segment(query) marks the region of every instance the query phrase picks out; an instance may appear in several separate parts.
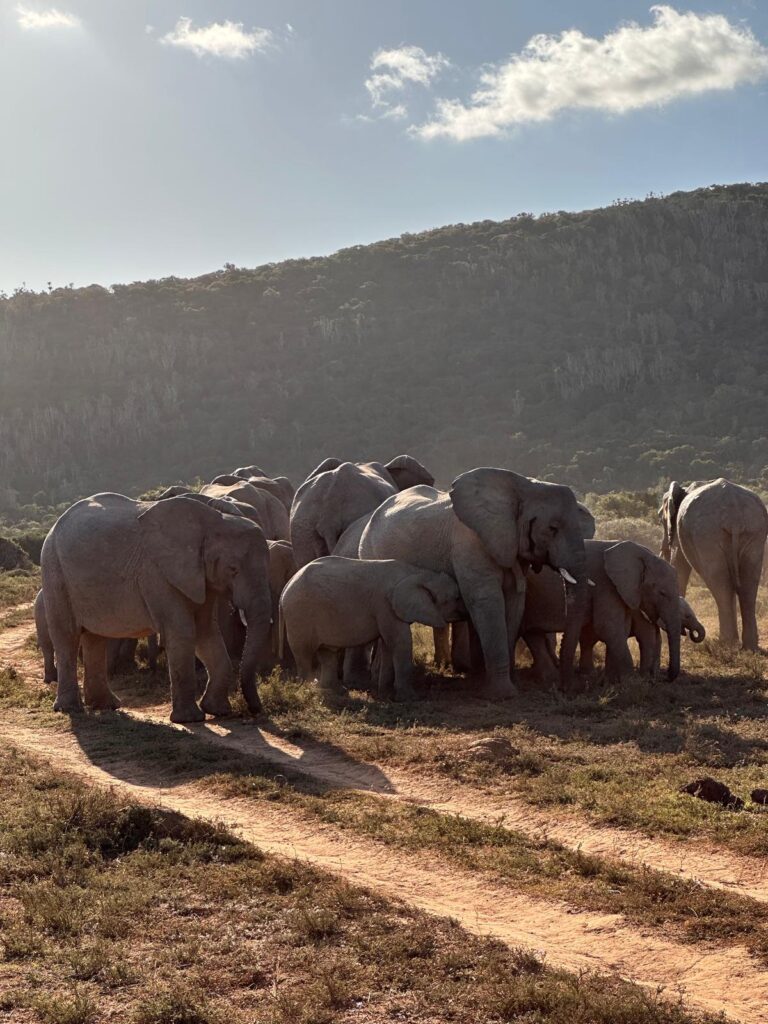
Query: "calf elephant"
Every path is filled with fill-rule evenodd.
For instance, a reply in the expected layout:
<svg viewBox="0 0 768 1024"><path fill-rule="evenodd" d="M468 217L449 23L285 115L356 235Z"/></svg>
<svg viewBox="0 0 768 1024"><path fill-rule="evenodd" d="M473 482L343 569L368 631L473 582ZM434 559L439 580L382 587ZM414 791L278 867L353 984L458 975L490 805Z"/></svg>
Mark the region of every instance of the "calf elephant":
<svg viewBox="0 0 768 1024"><path fill-rule="evenodd" d="M742 647L747 650L758 650L756 603L768 529L768 511L759 497L747 489L721 478L710 482L696 484L687 489L673 481L663 498L659 513L664 532L661 555L676 567L681 595L685 596L691 569L695 569L714 596L718 611L720 639L727 643L738 644L737 599L741 615Z"/></svg>
<svg viewBox="0 0 768 1024"><path fill-rule="evenodd" d="M420 484L433 484L433 477L416 459L403 454L387 464L341 462L336 459L327 459L314 470L296 492L291 510L290 533L296 559L299 568L315 558L331 554L347 528L362 516L370 513L387 498L401 490Z"/></svg>
<svg viewBox="0 0 768 1024"><path fill-rule="evenodd" d="M270 597L268 582L268 550L262 531L248 520L219 513L202 502L179 497L151 503L137 502L119 494L100 494L76 503L59 518L43 544L41 564L45 609L58 670L57 711L75 711L82 708L77 679L77 653L82 641L85 701L92 708L112 708L117 703L106 682L106 637L143 637L159 632L167 654L172 689L172 722L201 721L207 714L228 714L232 666L217 625L218 596L226 594L243 613L249 626L240 672L241 688L252 713L261 709L255 681L258 669L269 664ZM200 707L195 700L195 652L206 666L210 679Z"/></svg>
<svg viewBox="0 0 768 1024"><path fill-rule="evenodd" d="M458 586L448 574L427 571L393 560L360 560L329 556L312 561L302 568L286 586L280 602L281 636L284 629L302 678L312 678L315 656L320 660L320 687L328 692L337 688L338 650L366 645L380 638L382 643L379 691L382 696L393 694L396 700L413 699L411 622L419 622L433 626L441 626L462 614Z"/></svg>
<svg viewBox="0 0 768 1024"><path fill-rule="evenodd" d="M510 676L514 665L514 650L525 605L526 567L540 570L545 564L557 569L568 582L569 619L563 649L563 686L572 686L573 659L585 606L587 583L581 518L574 494L569 487L533 480L503 469L479 468L458 476L448 494L422 485L389 498L374 511L359 544L362 558L395 558L433 571L449 573L457 582L470 619L479 637L485 668L485 682L480 694L490 699L505 699L517 693Z"/></svg>
<svg viewBox="0 0 768 1024"><path fill-rule="evenodd" d="M667 632L670 656L668 678L673 681L679 673L683 608L678 593L675 573L671 566L648 549L634 542L586 541L585 546L587 573L595 585L588 590L587 606L580 636L582 670L592 668L592 649L598 640L606 643L606 672L611 682L618 682L622 675L634 670L627 640L636 628L642 639L645 658L640 667L649 671L654 667L657 650L657 624ZM551 658L545 635L565 630L567 614L561 583L555 573L544 569L540 575L529 578L521 634L532 651L537 674L544 675ZM701 624L694 619L688 626L703 631Z"/></svg>

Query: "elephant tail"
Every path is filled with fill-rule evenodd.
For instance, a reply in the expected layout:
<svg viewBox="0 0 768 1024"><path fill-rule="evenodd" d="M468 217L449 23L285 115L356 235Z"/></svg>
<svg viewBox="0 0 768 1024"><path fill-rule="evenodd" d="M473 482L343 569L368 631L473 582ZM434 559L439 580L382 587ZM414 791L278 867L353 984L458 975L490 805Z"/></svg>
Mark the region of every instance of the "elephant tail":
<svg viewBox="0 0 768 1024"><path fill-rule="evenodd" d="M730 531L731 543L729 562L729 569L735 591L738 591L741 587L739 569L740 541L740 531L738 526L733 526Z"/></svg>

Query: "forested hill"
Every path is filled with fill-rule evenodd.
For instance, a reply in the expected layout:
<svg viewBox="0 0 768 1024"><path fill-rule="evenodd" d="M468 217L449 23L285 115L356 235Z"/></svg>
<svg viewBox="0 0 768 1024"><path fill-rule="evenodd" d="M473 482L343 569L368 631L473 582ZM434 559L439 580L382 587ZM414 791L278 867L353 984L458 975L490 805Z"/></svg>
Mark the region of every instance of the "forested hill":
<svg viewBox="0 0 768 1024"><path fill-rule="evenodd" d="M202 277L35 293L24 290L0 301L0 492L13 487L22 499L49 505L100 489L131 491L166 481L211 475L251 461L298 479L324 456L388 459L405 450L423 459L443 484L471 465L496 464L570 483L581 490L649 487L668 477L764 478L768 456L768 184L715 187L596 210L459 225L344 250L334 255L243 269L231 266Z"/></svg>

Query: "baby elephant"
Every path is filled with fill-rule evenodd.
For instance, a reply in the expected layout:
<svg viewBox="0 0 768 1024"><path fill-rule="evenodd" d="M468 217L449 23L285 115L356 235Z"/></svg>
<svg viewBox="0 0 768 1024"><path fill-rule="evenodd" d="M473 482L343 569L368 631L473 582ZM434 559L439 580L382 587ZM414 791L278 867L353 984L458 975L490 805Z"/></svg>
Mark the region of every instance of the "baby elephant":
<svg viewBox="0 0 768 1024"><path fill-rule="evenodd" d="M337 691L338 650L365 645L382 638L379 695L404 700L414 699L411 623L418 622L434 627L444 627L448 622L462 617L463 610L456 582L447 574L424 570L396 560L359 560L327 555L310 562L291 579L283 591L280 604L282 642L285 633L295 658L299 675L303 678L314 678L313 664L316 655L320 665L320 688L326 691Z"/></svg>

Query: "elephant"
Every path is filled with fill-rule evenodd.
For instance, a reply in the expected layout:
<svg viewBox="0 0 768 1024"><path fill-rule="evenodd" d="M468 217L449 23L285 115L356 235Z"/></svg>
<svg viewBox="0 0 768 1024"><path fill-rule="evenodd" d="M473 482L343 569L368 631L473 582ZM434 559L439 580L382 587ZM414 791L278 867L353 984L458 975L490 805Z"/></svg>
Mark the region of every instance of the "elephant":
<svg viewBox="0 0 768 1024"><path fill-rule="evenodd" d="M295 490L288 478L284 477L270 478L264 475L242 476L243 470L237 470L230 474L223 474L214 478L210 483L227 486L247 482L252 486L271 494L283 504L289 514Z"/></svg>
<svg viewBox="0 0 768 1024"><path fill-rule="evenodd" d="M585 541L586 566L589 577L594 584L588 591L587 607L580 636L582 670L592 669L592 649L598 640L606 643L606 672L611 682L619 682L622 675L634 669L626 639L635 632L641 643L641 671L654 671L658 650L658 624L667 631L670 655L668 677L671 682L680 672L680 639L683 629L683 609L678 592L675 572L669 564L641 545L631 541ZM556 573L544 569L540 575L529 578L525 609L520 632L533 654L536 673L541 676L552 662L546 639L547 634L565 631L567 614L561 582ZM703 628L687 605L689 616L688 627L700 631L703 640Z"/></svg>
<svg viewBox="0 0 768 1024"><path fill-rule="evenodd" d="M247 467L240 467L232 471L232 475L233 475L241 479L247 479L251 477L266 477L269 475L257 465L252 465Z"/></svg>
<svg viewBox="0 0 768 1024"><path fill-rule="evenodd" d="M58 678L53 644L48 626L45 606L44 591L40 589L35 598L33 608L38 645L43 655L44 663L44 682L47 684L56 682Z"/></svg>
<svg viewBox="0 0 768 1024"><path fill-rule="evenodd" d="M234 483L205 485L200 492L203 496L232 499L252 507L257 515L257 522L261 527L267 540L290 540L288 512L279 498L242 480L238 480Z"/></svg>
<svg viewBox="0 0 768 1024"><path fill-rule="evenodd" d="M442 626L463 613L457 585L448 574L428 571L394 560L361 560L327 555L309 563L299 570L283 591L280 603L281 637L286 636L295 658L301 678L312 678L315 655L320 663L320 688L328 693L337 690L338 650L366 645L381 638L379 694L401 700L414 699L411 622L419 622L433 626Z"/></svg>
<svg viewBox="0 0 768 1024"><path fill-rule="evenodd" d="M370 513L387 498L398 492L419 484L433 484L433 477L417 460L407 455L401 455L387 464L341 462L337 459L327 459L315 469L298 489L293 501L290 520L290 533L297 565L301 567L316 558L331 554L345 530L363 515Z"/></svg>
<svg viewBox="0 0 768 1024"><path fill-rule="evenodd" d="M567 593L569 619L563 646L563 688L573 687L573 657L585 608L587 583L582 523L575 496L567 486L534 480L504 469L478 468L457 476L448 493L421 485L389 498L374 511L360 541L361 558L395 558L433 571L449 573L457 582L470 620L478 634L485 667L485 680L479 694L489 699L508 699L517 693L510 674L514 668L514 650L524 609L527 567L538 571L546 564L560 571L569 586Z"/></svg>
<svg viewBox="0 0 768 1024"><path fill-rule="evenodd" d="M271 605L268 580L268 548L260 527L241 517L224 515L200 501L181 496L154 502L138 502L119 494L102 493L75 503L57 520L44 542L41 561L45 610L58 668L58 688L54 710L72 712L82 708L77 679L77 653L82 642L85 702L90 708L111 709L118 704L106 681L106 638L149 636L159 632L168 658L174 722L202 721L206 713L225 716L230 710L228 693L234 672L217 623L217 605L220 595L227 595L246 617L248 632L240 668L240 685L249 708L255 715L261 707L256 684L257 671L268 664ZM195 652L208 669L209 681L200 707L195 700Z"/></svg>
<svg viewBox="0 0 768 1024"><path fill-rule="evenodd" d="M736 607L737 598L741 615L742 649L758 650L756 603L768 529L768 511L759 497L748 489L720 478L713 481L695 484L686 489L677 482L672 482L663 497L659 515L665 532L660 554L676 568L681 595L685 596L691 571L695 569L715 598L718 611L720 640L735 645L739 640Z"/></svg>

